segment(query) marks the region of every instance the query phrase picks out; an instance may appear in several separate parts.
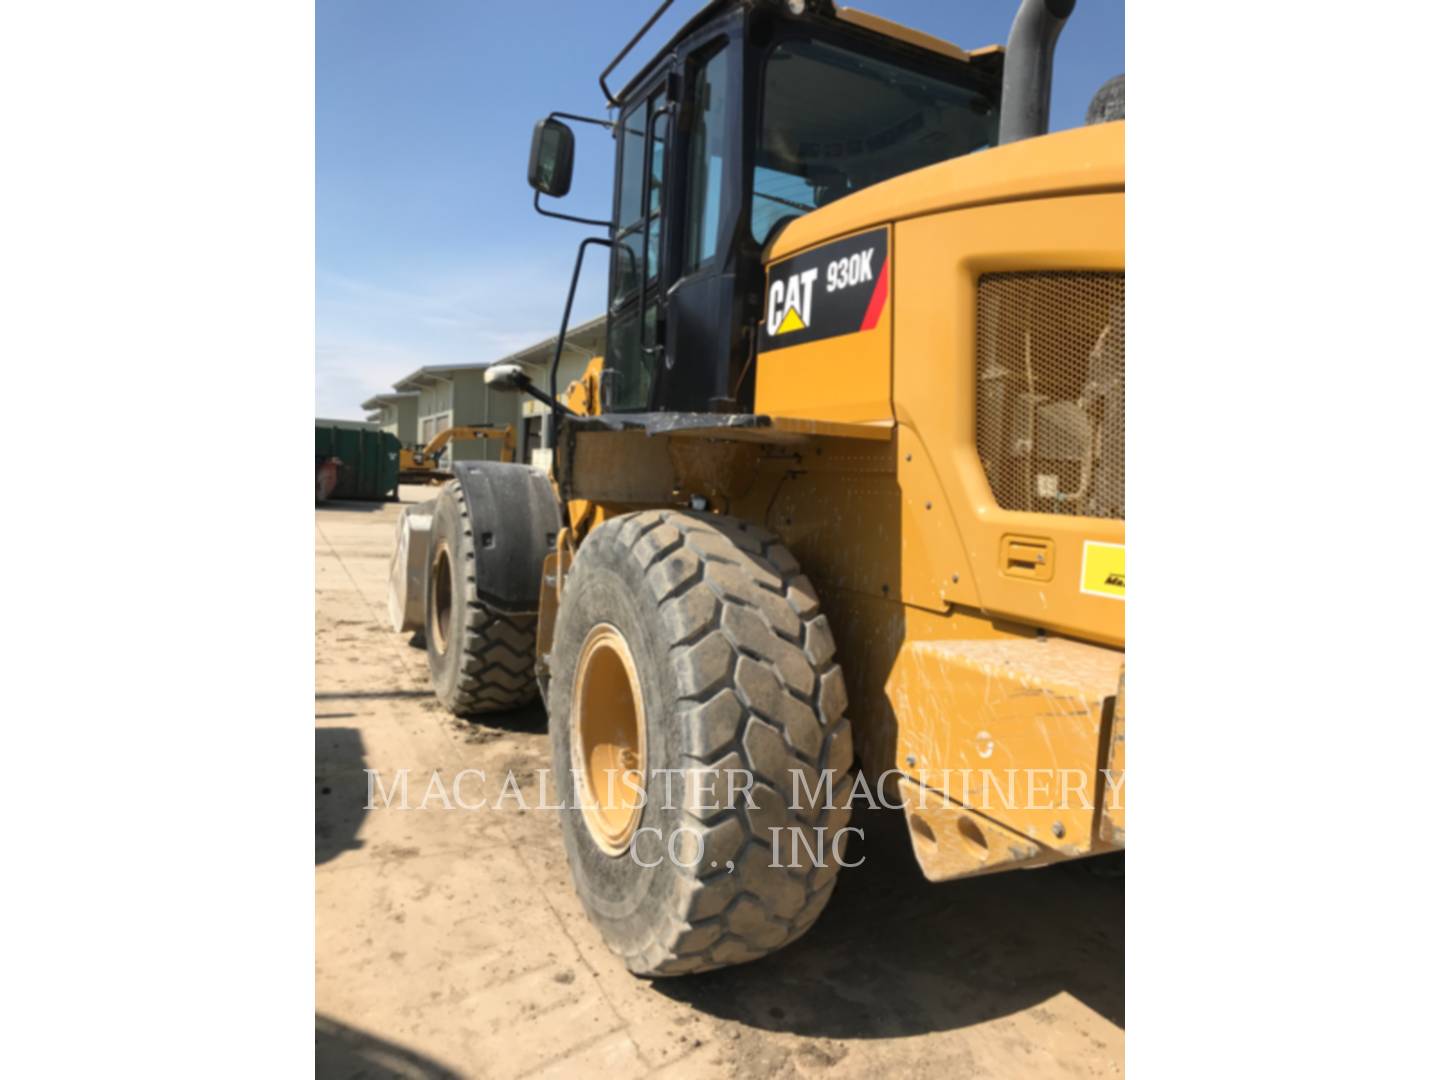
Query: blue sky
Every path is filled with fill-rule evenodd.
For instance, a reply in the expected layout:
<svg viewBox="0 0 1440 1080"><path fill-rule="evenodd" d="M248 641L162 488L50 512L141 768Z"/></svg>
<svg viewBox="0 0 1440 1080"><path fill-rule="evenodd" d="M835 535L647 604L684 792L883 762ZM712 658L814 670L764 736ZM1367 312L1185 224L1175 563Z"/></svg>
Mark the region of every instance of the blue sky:
<svg viewBox="0 0 1440 1080"><path fill-rule="evenodd" d="M601 115L597 74L654 9L659 0L556 0L547 4L452 0L318 0L316 20L316 410L321 417L361 417L360 402L420 365L486 361L552 334L557 328L581 227L534 214L524 173L533 123L553 109ZM1076 127L1099 83L1123 70L1124 0L1080 0L1057 50L1052 128ZM871 0L856 6L969 47L1005 41L1016 5L1006 0ZM607 217L613 159L607 134L580 126L575 185L561 209L584 216ZM576 307L577 319L601 313L603 259L588 263ZM645 57L700 6L701 0L679 0L636 52ZM631 57L613 86L636 68Z"/></svg>

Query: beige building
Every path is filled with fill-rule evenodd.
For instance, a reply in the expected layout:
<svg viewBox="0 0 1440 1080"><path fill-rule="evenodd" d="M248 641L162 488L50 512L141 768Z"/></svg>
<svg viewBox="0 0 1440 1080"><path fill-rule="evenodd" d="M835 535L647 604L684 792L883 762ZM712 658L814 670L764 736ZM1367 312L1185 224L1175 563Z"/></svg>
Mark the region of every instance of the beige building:
<svg viewBox="0 0 1440 1080"><path fill-rule="evenodd" d="M365 401L361 406L369 412L367 420L379 425L381 429L395 435L405 447L419 446L418 433L418 410L419 394L413 393L398 393L378 394Z"/></svg>
<svg viewBox="0 0 1440 1080"><path fill-rule="evenodd" d="M397 392L414 394L416 402L417 445L425 445L438 433L456 425L485 425L491 423L488 407L489 392L483 381L483 364L421 367L393 385ZM462 451L455 455L456 460L479 458L484 454L469 454Z"/></svg>
<svg viewBox="0 0 1440 1080"><path fill-rule="evenodd" d="M484 369L499 362L523 364L533 381L545 390L556 343L554 336L509 355L478 364L431 366L419 368L394 384L396 395L379 395L364 404L366 408L382 398L414 395L418 445L423 445L444 429L459 425L488 426L515 425L518 460L531 461L534 450L539 448L542 419L549 408L528 395L491 389L484 382ZM568 383L579 378L589 361L604 350L606 319L602 316L570 328L558 370L558 386L562 396ZM499 440L451 442L441 463L464 460L500 460Z"/></svg>

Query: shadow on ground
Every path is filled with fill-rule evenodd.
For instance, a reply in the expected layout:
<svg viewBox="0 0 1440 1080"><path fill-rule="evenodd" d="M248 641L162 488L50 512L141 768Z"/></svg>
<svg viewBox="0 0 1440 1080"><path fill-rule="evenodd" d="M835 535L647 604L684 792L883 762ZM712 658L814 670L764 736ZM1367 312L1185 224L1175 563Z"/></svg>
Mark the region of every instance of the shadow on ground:
<svg viewBox="0 0 1440 1080"><path fill-rule="evenodd" d="M315 1020L315 1075L322 1080L357 1080L373 1078L412 1078L416 1080L458 1080L459 1074L425 1056L317 1014Z"/></svg>
<svg viewBox="0 0 1440 1080"><path fill-rule="evenodd" d="M316 729L315 771L316 786L315 807L315 861L317 866L332 860L344 852L361 848L364 843L357 838L369 798L364 744L360 732L354 728L330 727Z"/></svg>
<svg viewBox="0 0 1440 1080"><path fill-rule="evenodd" d="M348 851L357 850L365 846L359 835L371 798L364 741L359 730L346 727L318 727L315 732L315 864L320 867ZM521 709L469 719L452 718L455 728L467 743L481 743L508 733L543 734L546 724L544 705L537 701ZM411 691L316 693L316 700L432 697L432 691ZM520 779L528 779L534 771L528 758L515 768ZM353 717L351 712L317 713L317 719Z"/></svg>
<svg viewBox="0 0 1440 1080"><path fill-rule="evenodd" d="M537 701L520 709L471 717L448 716L448 723L462 740L468 745L480 745L510 734L530 736L545 735L547 728L547 716L543 704ZM533 777L535 768L546 760L548 741L539 752L540 758L536 759L534 750L521 753L505 766L515 772L518 780L527 780ZM435 704L436 711L444 711L438 700Z"/></svg>
<svg viewBox="0 0 1440 1080"><path fill-rule="evenodd" d="M1065 991L1116 1025L1124 1027L1124 879L1118 873L1117 856L939 884L927 883L915 864L901 812L858 809L853 823L865 829L865 841L851 844L847 860L865 856L864 865L843 871L829 907L808 936L764 961L698 976L654 982L654 989L709 1014L763 1029L814 1037L885 1038L956 1029L1034 1007Z"/></svg>

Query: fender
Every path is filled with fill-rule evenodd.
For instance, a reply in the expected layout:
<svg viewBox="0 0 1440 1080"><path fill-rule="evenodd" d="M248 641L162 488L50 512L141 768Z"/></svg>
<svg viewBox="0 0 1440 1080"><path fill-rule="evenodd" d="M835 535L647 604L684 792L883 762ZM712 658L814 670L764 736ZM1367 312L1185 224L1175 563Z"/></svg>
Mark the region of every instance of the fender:
<svg viewBox="0 0 1440 1080"><path fill-rule="evenodd" d="M476 588L480 595L500 610L517 613L538 612L543 562L553 548L561 525L560 508L546 473L538 468L514 463L466 461L453 463L451 470L464 495L474 539Z"/></svg>

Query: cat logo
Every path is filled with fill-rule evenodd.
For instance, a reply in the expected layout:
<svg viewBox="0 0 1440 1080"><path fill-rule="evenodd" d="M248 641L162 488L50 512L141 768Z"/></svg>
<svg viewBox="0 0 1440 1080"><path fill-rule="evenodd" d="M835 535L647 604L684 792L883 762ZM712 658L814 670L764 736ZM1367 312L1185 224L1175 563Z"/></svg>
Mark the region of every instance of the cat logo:
<svg viewBox="0 0 1440 1080"><path fill-rule="evenodd" d="M889 269L887 228L882 227L827 243L778 262L768 268L759 346L761 352L790 348L877 328L887 307Z"/></svg>
<svg viewBox="0 0 1440 1080"><path fill-rule="evenodd" d="M818 269L812 268L773 282L770 290L767 317L767 329L770 335L774 336L808 329L811 321L813 287L819 273Z"/></svg>

